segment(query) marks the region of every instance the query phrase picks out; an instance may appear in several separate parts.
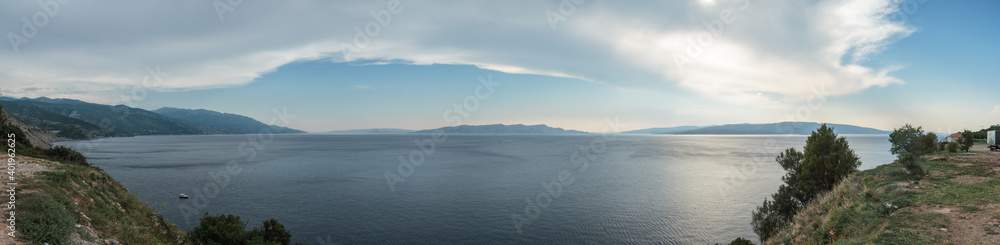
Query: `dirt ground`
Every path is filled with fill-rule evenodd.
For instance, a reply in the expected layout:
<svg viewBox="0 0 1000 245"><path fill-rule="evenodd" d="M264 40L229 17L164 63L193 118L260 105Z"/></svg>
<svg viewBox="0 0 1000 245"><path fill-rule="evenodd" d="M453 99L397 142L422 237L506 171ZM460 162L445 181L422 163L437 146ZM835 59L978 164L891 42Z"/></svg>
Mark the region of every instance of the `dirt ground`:
<svg viewBox="0 0 1000 245"><path fill-rule="evenodd" d="M15 166L15 183L21 179L31 177L40 171L46 171L50 168L42 164L42 160L34 158L17 156L15 159L17 162ZM0 237L0 244L6 245L11 244L25 244L8 235L8 224L5 223L4 225L0 226L4 232ZM8 183L9 181L7 171L5 171L1 176L3 176L3 181L0 181L0 186L5 190L9 188ZM3 199L8 199L10 195L4 192ZM7 215L4 215L4 220L6 220ZM23 192L18 192L18 194L23 194ZM20 235L20 233L15 233L15 235Z"/></svg>
<svg viewBox="0 0 1000 245"><path fill-rule="evenodd" d="M933 232L941 237L943 241L958 244L1000 244L1000 197L996 197L997 202L985 205L960 207L952 206L945 206L927 207L922 211L944 214L951 222L947 228L941 228ZM960 163L956 166L967 167L984 164L993 169L993 176L1000 177L1000 151L990 152L985 145L979 144L972 146L971 151L986 152L982 154L950 156L948 161ZM961 175L951 180L963 184L969 184L987 181L993 178L979 176Z"/></svg>
<svg viewBox="0 0 1000 245"><path fill-rule="evenodd" d="M966 211L960 207L927 208L923 211L943 214L950 220L951 224L946 228L941 228L933 232L940 236L944 242L949 242L955 244L1000 244L1000 235L996 234L1000 231L1000 220L997 219L997 211L1000 211L1000 205L996 204L991 204L982 206L974 207L982 210L972 211Z"/></svg>

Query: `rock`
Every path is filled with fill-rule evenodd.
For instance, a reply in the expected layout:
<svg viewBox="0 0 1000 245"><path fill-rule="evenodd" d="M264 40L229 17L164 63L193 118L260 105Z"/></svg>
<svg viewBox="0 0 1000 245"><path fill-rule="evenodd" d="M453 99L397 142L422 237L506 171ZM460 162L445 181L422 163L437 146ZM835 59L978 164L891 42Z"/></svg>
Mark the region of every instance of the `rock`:
<svg viewBox="0 0 1000 245"><path fill-rule="evenodd" d="M946 232L949 230L946 228L940 228L940 231Z"/></svg>

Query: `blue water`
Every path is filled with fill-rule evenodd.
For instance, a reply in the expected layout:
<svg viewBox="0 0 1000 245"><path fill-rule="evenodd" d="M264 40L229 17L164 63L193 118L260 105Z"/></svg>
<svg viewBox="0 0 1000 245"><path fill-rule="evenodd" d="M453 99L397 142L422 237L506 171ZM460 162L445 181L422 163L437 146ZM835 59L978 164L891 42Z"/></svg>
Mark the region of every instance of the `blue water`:
<svg viewBox="0 0 1000 245"><path fill-rule="evenodd" d="M750 227L750 212L776 189L784 172L774 161L775 154L789 147L803 148L806 136L725 136L623 135L603 139L600 135L450 135L434 144L434 152L425 156L422 164L400 170L399 155L405 158L422 149L413 142L434 142L432 135L305 135L277 135L147 136L58 143L81 150L91 161L124 185L133 194L183 229L191 229L203 213L238 215L255 227L268 218L276 218L293 234L293 241L311 244L528 244L698 244L727 242L737 237L756 238ZM886 136L846 135L866 169L892 161ZM394 187L390 188L386 173L394 174ZM192 199L177 199L179 193L189 194Z"/></svg>

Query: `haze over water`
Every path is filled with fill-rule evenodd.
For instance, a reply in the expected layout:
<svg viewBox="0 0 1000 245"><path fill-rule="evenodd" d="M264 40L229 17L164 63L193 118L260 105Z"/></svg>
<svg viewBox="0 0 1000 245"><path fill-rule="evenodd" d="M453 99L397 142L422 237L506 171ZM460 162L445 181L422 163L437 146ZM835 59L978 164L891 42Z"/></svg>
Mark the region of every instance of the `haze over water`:
<svg viewBox="0 0 1000 245"><path fill-rule="evenodd" d="M253 226L268 218L276 218L292 233L294 241L310 244L332 243L349 244L434 244L455 243L478 244L609 244L638 243L697 244L725 242L740 236L757 240L749 225L751 211L778 188L783 171L773 158L787 147L803 148L806 135L730 136L621 135L608 142L602 154L596 154L585 170L570 162L572 153L590 145L599 135L448 135L413 173L390 190L384 173L397 173L398 158L419 149L413 141L429 139L430 135L276 135L248 162L247 144L242 155L238 149L248 135L172 136L147 136L58 143L81 150L91 163L101 168L170 221L185 229L191 229L203 213L240 215ZM892 161L886 135L846 135L866 169ZM542 184L556 182L564 169L572 172L572 183L566 185L518 231L511 215L524 216L528 201L547 191ZM213 182L212 172L218 176L232 159L239 161L241 170L213 197L178 200L179 193L194 194ZM183 214L180 206L194 207L197 215Z"/></svg>

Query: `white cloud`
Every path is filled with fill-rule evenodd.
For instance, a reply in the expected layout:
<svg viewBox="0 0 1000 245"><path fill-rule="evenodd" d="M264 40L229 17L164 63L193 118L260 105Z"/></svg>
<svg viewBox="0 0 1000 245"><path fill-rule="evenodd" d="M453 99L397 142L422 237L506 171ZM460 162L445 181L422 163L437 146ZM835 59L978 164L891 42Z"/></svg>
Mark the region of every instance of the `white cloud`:
<svg viewBox="0 0 1000 245"><path fill-rule="evenodd" d="M159 65L172 76L148 89L173 90L213 88L242 85L289 62L308 59L344 60L343 48L362 40L359 52L347 55L347 59L398 60L420 64L470 64L499 71L569 77L616 86L658 90L670 83L719 100L770 103L803 98L820 89L833 96L903 82L889 74L900 66L870 67L859 63L913 32L912 28L889 20L889 15L899 12L897 0L852 0L803 3L749 1L745 10L739 1L609 2L585 1L552 30L546 11L559 11L559 2L526 1L466 2L401 1L401 12L391 15L383 28L371 13L386 13L386 1L341 2L307 1L285 2L246 2L225 13L221 22L212 5L201 2L72 2L61 7L28 43L20 44L18 53L0 44L0 79L10 96L63 96L107 102L143 83L146 67ZM0 10L0 29L19 34L22 27L21 17L29 17L42 9L34 2L12 2ZM675 55L685 55L693 40L708 33L704 23L718 20L727 8L735 17L680 70ZM378 34L359 39L355 28L363 32L367 29Z"/></svg>
<svg viewBox="0 0 1000 245"><path fill-rule="evenodd" d="M995 115L1000 115L1000 105L995 105L993 108L992 112L991 113Z"/></svg>

